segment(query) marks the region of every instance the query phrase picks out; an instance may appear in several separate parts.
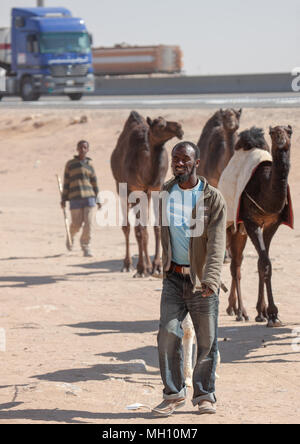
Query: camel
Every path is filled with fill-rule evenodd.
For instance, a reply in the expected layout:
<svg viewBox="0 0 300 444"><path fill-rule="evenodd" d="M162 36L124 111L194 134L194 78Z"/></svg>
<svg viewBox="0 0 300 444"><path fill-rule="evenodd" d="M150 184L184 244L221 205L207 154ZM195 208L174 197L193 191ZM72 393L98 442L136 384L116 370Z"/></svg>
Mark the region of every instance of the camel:
<svg viewBox="0 0 300 444"><path fill-rule="evenodd" d="M146 121L138 112L132 111L129 116L119 137L116 147L111 156L111 168L119 193L119 184L127 184L127 196L121 198L123 217L123 224L122 229L124 233L126 242L126 253L123 265L122 272L129 272L132 268L132 262L129 245L130 227L127 210L135 204L129 204L128 199L131 192L143 192L147 197L147 204L149 209L152 191L160 191L165 180L168 168L168 155L164 144L174 137L182 139L183 135L182 125L176 122L167 121L162 117L152 120L148 117ZM154 227L155 235L155 255L152 265L148 252L148 237L147 224L144 225L137 223L135 227L135 233L138 245L139 255L135 277L141 277L151 274L160 274L161 270L160 247L160 229L157 222Z"/></svg>
<svg viewBox="0 0 300 444"><path fill-rule="evenodd" d="M229 109L224 110L220 109L209 119L203 129L199 140L197 144L200 149L201 161L197 172L197 174L206 178L210 185L217 187L220 176L234 153L234 149L237 139L237 132L239 125L242 109L239 110Z"/></svg>
<svg viewBox="0 0 300 444"><path fill-rule="evenodd" d="M227 311L229 315L237 314L237 322L249 319L242 300L241 287L241 268L244 249L249 236L259 256L258 263L259 285L256 322L263 322L267 319L267 327L280 327L282 324L278 317L278 309L274 302L271 283L272 271L272 266L269 254L269 250L272 239L281 224L286 224L293 228L293 219L292 206L288 183L288 176L290 168L290 153L292 130L291 126L277 126L269 129L272 142L271 152L273 161L261 162L253 174L241 196L239 211L237 216L238 228L235 232L230 226L227 231L232 258L231 265L232 282ZM254 148L267 149L267 144L263 136L263 131L256 128L252 128L241 133L236 148L248 150ZM264 288L266 284L268 307L265 301ZM235 306L238 299L238 307Z"/></svg>

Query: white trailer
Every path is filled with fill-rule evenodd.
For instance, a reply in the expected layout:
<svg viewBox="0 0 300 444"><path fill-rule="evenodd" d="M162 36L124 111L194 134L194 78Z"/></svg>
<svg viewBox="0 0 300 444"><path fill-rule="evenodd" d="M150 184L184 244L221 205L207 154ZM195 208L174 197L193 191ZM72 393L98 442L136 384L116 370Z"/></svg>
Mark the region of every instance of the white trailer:
<svg viewBox="0 0 300 444"><path fill-rule="evenodd" d="M0 28L0 67L5 68L3 69L8 69L11 64L11 32L10 28Z"/></svg>

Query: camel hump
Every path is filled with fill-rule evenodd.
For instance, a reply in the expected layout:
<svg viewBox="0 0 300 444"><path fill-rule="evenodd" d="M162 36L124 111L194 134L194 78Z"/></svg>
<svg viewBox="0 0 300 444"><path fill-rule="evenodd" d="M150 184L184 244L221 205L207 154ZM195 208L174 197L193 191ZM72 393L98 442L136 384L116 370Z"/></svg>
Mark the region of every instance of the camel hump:
<svg viewBox="0 0 300 444"><path fill-rule="evenodd" d="M270 149L264 136L264 132L262 128L258 128L254 126L249 129L245 130L239 134L239 138L235 148L236 151L242 149L245 151L255 148L267 151L271 152L270 151Z"/></svg>
<svg viewBox="0 0 300 444"><path fill-rule="evenodd" d="M201 147L202 144L203 146L203 142L206 143L207 138L208 138L213 130L217 127L222 127L222 118L220 110L216 112L215 112L211 118L207 121L202 131L202 133L198 142L198 146Z"/></svg>
<svg viewBox="0 0 300 444"><path fill-rule="evenodd" d="M129 116L128 121L132 123L133 122L137 123L138 124L145 124L145 120L144 119L139 113L135 111L131 111L130 115Z"/></svg>

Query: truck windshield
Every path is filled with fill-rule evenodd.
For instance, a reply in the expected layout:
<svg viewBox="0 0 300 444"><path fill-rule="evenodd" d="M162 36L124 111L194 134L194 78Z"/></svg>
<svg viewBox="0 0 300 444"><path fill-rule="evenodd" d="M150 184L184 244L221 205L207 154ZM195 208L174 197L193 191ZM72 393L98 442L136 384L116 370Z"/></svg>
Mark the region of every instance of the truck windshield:
<svg viewBox="0 0 300 444"><path fill-rule="evenodd" d="M62 54L67 52L80 53L86 54L90 52L90 39L88 33L78 33L80 32L72 33L67 32L55 33L42 33L40 36L40 50L42 54L48 53L55 54Z"/></svg>

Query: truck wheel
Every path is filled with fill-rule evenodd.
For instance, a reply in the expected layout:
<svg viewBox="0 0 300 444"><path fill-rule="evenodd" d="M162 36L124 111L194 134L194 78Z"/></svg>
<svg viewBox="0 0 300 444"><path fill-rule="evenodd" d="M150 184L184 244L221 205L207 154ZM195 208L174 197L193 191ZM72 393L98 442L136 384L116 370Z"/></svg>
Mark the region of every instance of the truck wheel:
<svg viewBox="0 0 300 444"><path fill-rule="evenodd" d="M0 102L2 100L3 96L1 94L0 97Z"/></svg>
<svg viewBox="0 0 300 444"><path fill-rule="evenodd" d="M69 98L74 101L80 100L82 98L83 94L81 93L72 93L74 94L69 94Z"/></svg>
<svg viewBox="0 0 300 444"><path fill-rule="evenodd" d="M39 99L40 95L35 91L34 86L33 79L29 77L27 77L22 81L21 88L21 96L23 101L36 101Z"/></svg>

